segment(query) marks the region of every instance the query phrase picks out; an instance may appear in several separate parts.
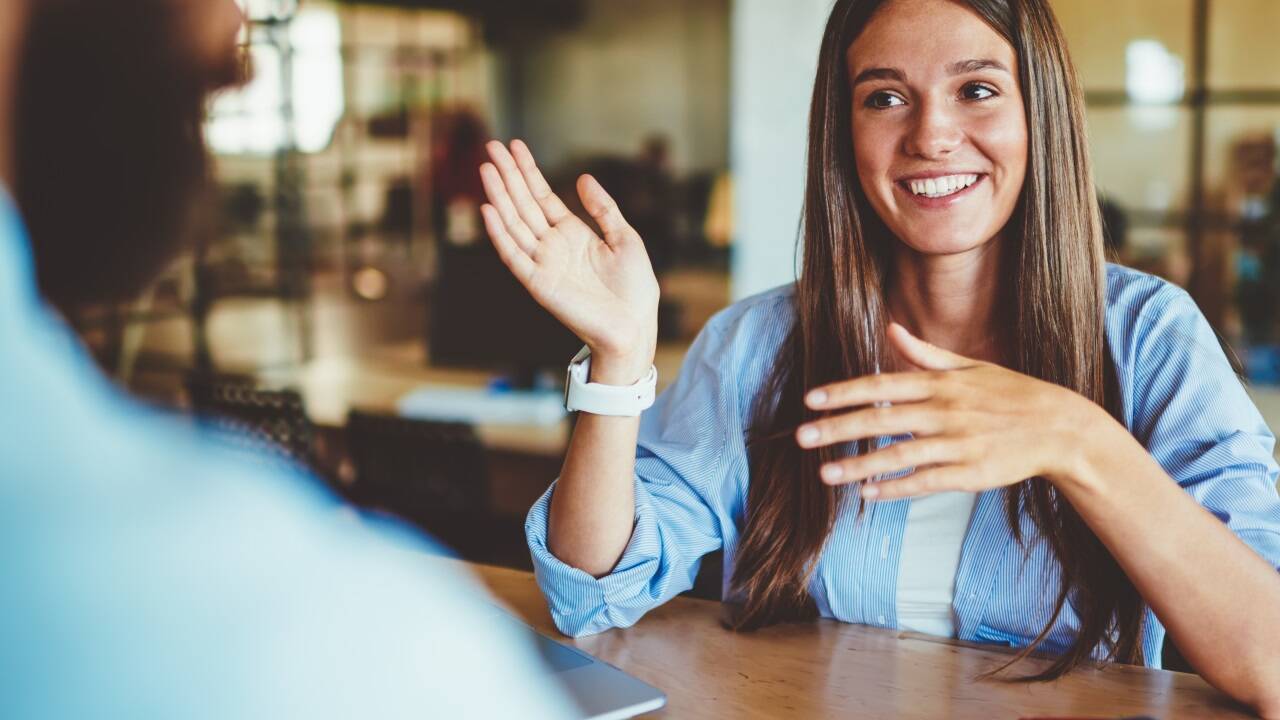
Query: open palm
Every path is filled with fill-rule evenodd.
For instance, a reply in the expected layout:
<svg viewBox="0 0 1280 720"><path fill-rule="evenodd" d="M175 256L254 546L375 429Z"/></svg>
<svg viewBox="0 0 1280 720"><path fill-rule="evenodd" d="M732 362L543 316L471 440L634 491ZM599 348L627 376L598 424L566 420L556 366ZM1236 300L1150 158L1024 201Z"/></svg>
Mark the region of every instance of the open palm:
<svg viewBox="0 0 1280 720"><path fill-rule="evenodd" d="M482 165L480 172L490 204L481 207L486 229L503 262L537 301L596 352L628 357L651 352L655 338L659 288L641 238L622 216L615 202L591 175L581 176L577 189L584 206L603 231L603 239L564 205L543 177L527 147L517 139L509 150L497 141L487 145L492 162Z"/></svg>

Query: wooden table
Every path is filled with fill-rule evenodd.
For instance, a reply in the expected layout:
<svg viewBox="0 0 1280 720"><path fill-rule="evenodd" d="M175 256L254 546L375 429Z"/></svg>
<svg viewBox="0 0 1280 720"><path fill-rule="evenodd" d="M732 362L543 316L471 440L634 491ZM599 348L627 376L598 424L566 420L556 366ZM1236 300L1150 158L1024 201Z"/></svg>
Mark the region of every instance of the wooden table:
<svg viewBox="0 0 1280 720"><path fill-rule="evenodd" d="M945 718L990 720L1024 717L1089 717L1224 718L1251 717L1246 710L1206 684L1199 676L1117 665L1104 670L1080 670L1052 683L1025 684L976 679L1009 657L1000 651L899 632L829 621L778 626L751 633L733 633L719 625L720 604L680 597L649 613L634 627L570 641L555 632L543 598L529 572L467 564L502 602L539 631L590 653L662 689L669 697L667 708L654 717L693 718ZM1048 662L1032 659L1025 669Z"/></svg>

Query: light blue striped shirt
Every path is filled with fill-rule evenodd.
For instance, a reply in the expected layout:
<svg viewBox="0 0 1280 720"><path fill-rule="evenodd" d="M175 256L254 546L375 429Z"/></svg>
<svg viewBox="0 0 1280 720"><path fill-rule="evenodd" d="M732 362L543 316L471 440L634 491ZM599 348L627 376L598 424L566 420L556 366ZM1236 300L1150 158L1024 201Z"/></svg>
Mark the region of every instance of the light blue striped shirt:
<svg viewBox="0 0 1280 720"><path fill-rule="evenodd" d="M723 587L727 590L742 526L750 473L745 439L753 402L794 319L791 285L738 302L715 316L692 345L678 379L642 418L636 462L636 516L632 539L612 573L599 579L561 562L547 550L546 526L553 485L531 510L525 528L539 582L558 627L567 634L582 635L634 624L644 613L692 586L702 556L722 548L726 554ZM1119 376L1125 424L1175 481L1269 562L1280 568L1280 503L1275 486L1280 471L1272 455L1275 439L1231 368L1210 326L1186 292L1153 276L1117 266L1108 266L1106 334ZM970 641L1025 647L1047 622L1060 582L1046 542L1033 542L1026 558L1007 525L1002 490L981 492L963 542L953 601L957 637ZM850 508L840 514L809 588L822 616L853 623L894 628L898 570L910 500L869 503L860 519ZM1063 651L1074 637L1079 621L1068 605L1046 640L1046 651ZM1165 630L1149 610L1144 639L1146 664L1158 668ZM1028 538L1038 537L1029 519L1024 517L1022 532Z"/></svg>

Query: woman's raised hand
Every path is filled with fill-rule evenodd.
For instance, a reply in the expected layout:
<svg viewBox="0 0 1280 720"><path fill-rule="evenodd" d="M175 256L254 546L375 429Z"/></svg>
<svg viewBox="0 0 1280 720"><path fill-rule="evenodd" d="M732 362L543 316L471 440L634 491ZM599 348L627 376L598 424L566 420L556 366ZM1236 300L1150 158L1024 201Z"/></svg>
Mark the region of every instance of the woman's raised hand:
<svg viewBox="0 0 1280 720"><path fill-rule="evenodd" d="M530 293L532 297L589 346L593 354L593 379L611 384L629 384L642 376L652 361L656 343L659 288L641 238L625 220L613 200L592 176L583 175L576 184L583 205L603 232L603 240L553 193L525 144L516 139L509 149L497 140L486 145L492 161L479 169L489 202L481 208L488 233L502 261Z"/></svg>

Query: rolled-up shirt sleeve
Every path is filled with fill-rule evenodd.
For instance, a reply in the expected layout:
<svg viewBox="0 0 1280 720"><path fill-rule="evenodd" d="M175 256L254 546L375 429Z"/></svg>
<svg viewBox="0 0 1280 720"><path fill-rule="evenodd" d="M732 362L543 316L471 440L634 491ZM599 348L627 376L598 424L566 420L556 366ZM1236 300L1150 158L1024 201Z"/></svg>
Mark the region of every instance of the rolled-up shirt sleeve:
<svg viewBox="0 0 1280 720"><path fill-rule="evenodd" d="M1151 299L1135 321L1133 371L1132 432L1174 480L1261 556L1280 569L1280 499L1275 488L1280 469L1272 455L1276 439L1234 372L1214 332L1193 301L1183 290L1167 285Z"/></svg>
<svg viewBox="0 0 1280 720"><path fill-rule="evenodd" d="M678 378L642 416L635 470L635 519L630 541L612 572L598 579L557 559L546 546L550 503L556 488L554 483L532 508L524 526L538 582L546 598L555 624L565 634L579 636L634 624L643 614L693 586L702 556L722 547L726 532L733 532L732 512L739 472L745 465L740 420L733 391L727 387L732 356L719 316L708 323L687 354Z"/></svg>

